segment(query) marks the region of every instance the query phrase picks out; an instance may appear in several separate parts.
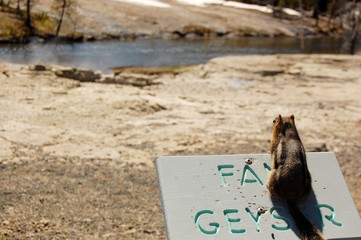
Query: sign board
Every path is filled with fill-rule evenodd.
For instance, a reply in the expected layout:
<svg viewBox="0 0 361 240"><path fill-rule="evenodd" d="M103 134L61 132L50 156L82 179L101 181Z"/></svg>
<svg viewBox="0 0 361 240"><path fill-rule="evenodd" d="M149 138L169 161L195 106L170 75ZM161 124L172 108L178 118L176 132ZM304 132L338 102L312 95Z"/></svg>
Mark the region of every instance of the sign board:
<svg viewBox="0 0 361 240"><path fill-rule="evenodd" d="M271 199L266 185L271 164L269 154L241 155L158 157L156 162L168 238L170 240L210 240L219 239L223 240L244 239L267 239L286 240L299 239L299 234L292 219L282 202ZM319 228L328 239L361 239L361 223L360 218L347 187L334 153L307 153L307 159L312 178L313 191L309 199L300 206L301 211Z"/></svg>

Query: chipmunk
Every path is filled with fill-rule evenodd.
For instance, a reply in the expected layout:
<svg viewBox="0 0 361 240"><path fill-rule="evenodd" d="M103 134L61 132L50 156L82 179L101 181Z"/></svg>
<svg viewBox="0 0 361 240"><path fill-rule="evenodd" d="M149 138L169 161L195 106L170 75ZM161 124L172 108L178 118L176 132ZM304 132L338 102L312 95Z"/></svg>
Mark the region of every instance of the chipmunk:
<svg viewBox="0 0 361 240"><path fill-rule="evenodd" d="M272 197L280 198L287 203L288 209L301 235L301 239L308 240L326 240L322 235L321 231L314 226L303 214L299 209L297 205L298 203L306 200L309 196L312 189L311 182L311 176L307 166L305 150L297 131L295 123L295 119L293 115L289 117L282 117L280 114L273 122L272 136L271 141L271 150L272 170L271 170L268 182L268 188Z"/></svg>

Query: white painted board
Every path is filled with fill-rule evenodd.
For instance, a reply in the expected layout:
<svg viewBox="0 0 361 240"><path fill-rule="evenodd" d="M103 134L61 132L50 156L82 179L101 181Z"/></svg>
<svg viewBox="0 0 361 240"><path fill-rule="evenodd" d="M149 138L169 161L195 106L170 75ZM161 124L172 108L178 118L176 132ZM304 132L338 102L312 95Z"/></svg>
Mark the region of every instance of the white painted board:
<svg viewBox="0 0 361 240"><path fill-rule="evenodd" d="M269 154L245 154L240 155L194 156L176 156L160 157L156 159L157 170L166 225L168 240L203 240L264 239L286 240L299 239L299 234L292 219L282 203L271 199L266 186L271 163ZM310 197L305 203L300 205L301 210L323 233L329 239L361 239L361 223L359 215L351 197L334 153L307 153L307 161L312 178L313 192Z"/></svg>

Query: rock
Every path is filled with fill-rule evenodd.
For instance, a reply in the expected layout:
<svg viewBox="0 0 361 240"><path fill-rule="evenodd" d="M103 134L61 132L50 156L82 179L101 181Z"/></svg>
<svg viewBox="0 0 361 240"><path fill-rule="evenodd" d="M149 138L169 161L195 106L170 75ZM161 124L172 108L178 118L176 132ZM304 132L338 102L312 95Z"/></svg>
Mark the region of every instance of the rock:
<svg viewBox="0 0 361 240"><path fill-rule="evenodd" d="M266 70L260 71L260 74L263 76L274 76L279 74L283 74L284 72L284 70L280 69L278 70Z"/></svg>
<svg viewBox="0 0 361 240"><path fill-rule="evenodd" d="M157 76L153 76L144 74L126 73L121 73L123 74L116 75L113 79L109 78L105 78L103 82L106 83L112 83L125 85L129 85L137 87L142 87L160 84L160 82L158 82L154 81L156 77Z"/></svg>
<svg viewBox="0 0 361 240"><path fill-rule="evenodd" d="M283 8L279 7L274 7L273 10L273 15L275 18L291 20L295 20L300 19L300 16L296 15L292 15L288 13Z"/></svg>
<svg viewBox="0 0 361 240"><path fill-rule="evenodd" d="M106 76L108 77L104 77L102 78L97 82L104 83L115 83L115 81L114 77Z"/></svg>
<svg viewBox="0 0 361 240"><path fill-rule="evenodd" d="M286 73L292 75L301 75L302 73L302 69L298 68L291 68L287 70Z"/></svg>
<svg viewBox="0 0 361 240"><path fill-rule="evenodd" d="M37 71L45 71L50 70L50 68L44 64L36 64L34 65L29 67L30 70Z"/></svg>
<svg viewBox="0 0 361 240"><path fill-rule="evenodd" d="M40 63L38 63L32 66L29 66L29 70L34 71L41 72L49 70L50 68L44 64Z"/></svg>
<svg viewBox="0 0 361 240"><path fill-rule="evenodd" d="M85 224L88 224L92 222L93 221L89 218L85 218L81 221Z"/></svg>
<svg viewBox="0 0 361 240"><path fill-rule="evenodd" d="M41 219L39 223L40 224L45 227L49 225L50 223L51 222L47 219Z"/></svg>
<svg viewBox="0 0 361 240"><path fill-rule="evenodd" d="M208 37L212 35L215 35L217 34L213 32L213 34L212 34L212 30L207 27L200 25L194 24L192 25L193 24L185 26L181 32L183 35L190 39L195 39L197 38Z"/></svg>
<svg viewBox="0 0 361 240"><path fill-rule="evenodd" d="M10 224L10 221L6 220L5 220L1 223L5 226L6 226Z"/></svg>
<svg viewBox="0 0 361 240"><path fill-rule="evenodd" d="M38 64L34 66L34 70L37 71L46 71L47 69L45 65L42 65Z"/></svg>
<svg viewBox="0 0 361 240"><path fill-rule="evenodd" d="M55 71L56 76L60 77L67 78L80 81L81 82L94 82L100 79L101 78L101 74L97 72L91 71L93 70L85 70L74 68L70 69L66 69L58 70Z"/></svg>
<svg viewBox="0 0 361 240"><path fill-rule="evenodd" d="M102 74L101 77L97 82L102 83L114 83L114 74Z"/></svg>

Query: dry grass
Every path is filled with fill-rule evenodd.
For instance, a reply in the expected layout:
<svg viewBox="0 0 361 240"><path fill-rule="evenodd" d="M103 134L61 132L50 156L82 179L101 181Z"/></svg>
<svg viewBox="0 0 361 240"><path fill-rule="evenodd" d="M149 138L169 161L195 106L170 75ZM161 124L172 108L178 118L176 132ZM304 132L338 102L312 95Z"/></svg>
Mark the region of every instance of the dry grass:
<svg viewBox="0 0 361 240"><path fill-rule="evenodd" d="M23 38L27 35L27 31L25 29L23 25L23 23L16 15L8 13L0 12L0 20L1 18L0 25L0 40L3 39L10 39Z"/></svg>

